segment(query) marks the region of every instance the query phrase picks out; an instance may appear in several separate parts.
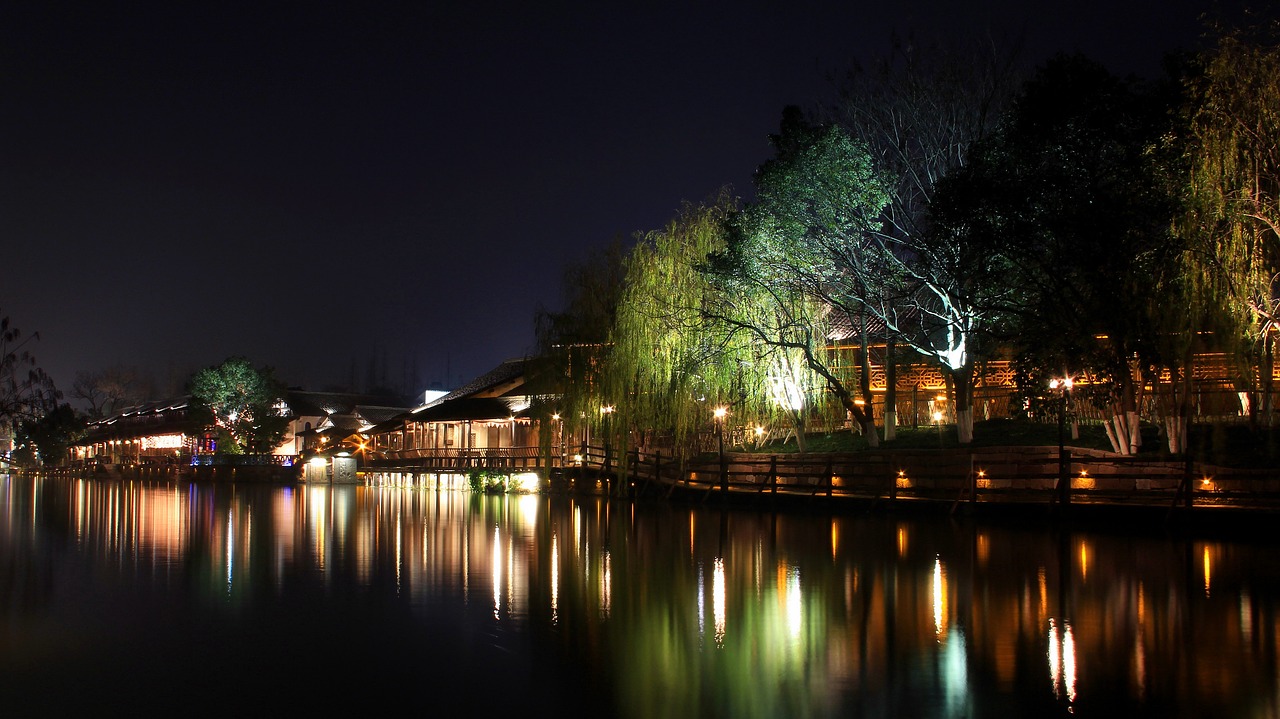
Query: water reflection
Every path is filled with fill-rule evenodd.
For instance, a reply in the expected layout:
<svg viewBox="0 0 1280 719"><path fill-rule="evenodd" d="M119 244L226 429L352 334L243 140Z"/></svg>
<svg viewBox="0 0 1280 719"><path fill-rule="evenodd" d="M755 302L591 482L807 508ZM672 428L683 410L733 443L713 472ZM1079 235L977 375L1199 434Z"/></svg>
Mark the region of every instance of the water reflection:
<svg viewBox="0 0 1280 719"><path fill-rule="evenodd" d="M433 490L339 486L254 487L5 479L0 497L0 596L7 627L0 636L0 671L20 666L36 687L61 687L66 666L118 666L121 674L160 674L196 631L211 655L237 654L249 636L278 663L347 662L349 672L406 677L417 687L464 696L472 713L518 706L573 706L620 716L1045 716L1081 714L1273 716L1279 710L1280 576L1272 547L1243 544L1025 530L897 519L753 513L560 497L492 497ZM198 663L204 675L233 681L221 663ZM131 633L150 637L145 647L120 652ZM181 687L195 679L179 673L168 680Z"/></svg>

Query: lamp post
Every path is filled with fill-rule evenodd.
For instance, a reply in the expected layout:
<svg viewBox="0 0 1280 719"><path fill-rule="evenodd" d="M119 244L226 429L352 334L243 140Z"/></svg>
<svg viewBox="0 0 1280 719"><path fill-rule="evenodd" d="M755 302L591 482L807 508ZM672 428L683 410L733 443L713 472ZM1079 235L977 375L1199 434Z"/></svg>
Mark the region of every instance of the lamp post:
<svg viewBox="0 0 1280 719"><path fill-rule="evenodd" d="M610 436L611 428L609 420L615 409L612 405L601 406L603 443L603 448L604 454L602 476L606 483L610 482L609 474L611 469L611 455ZM612 486L606 485L606 494L612 494Z"/></svg>
<svg viewBox="0 0 1280 719"><path fill-rule="evenodd" d="M1059 391L1058 434L1058 455L1059 473L1057 490L1062 504L1067 505L1070 501L1070 486L1068 474L1069 457L1065 449L1065 420L1067 395L1073 384L1071 377L1050 379L1049 389Z"/></svg>
<svg viewBox="0 0 1280 719"><path fill-rule="evenodd" d="M727 466L725 460L723 440L723 430L724 420L728 410L724 407L717 407L714 411L714 417L716 424L716 429L718 444L718 453L721 490L726 493L728 488L727 473Z"/></svg>

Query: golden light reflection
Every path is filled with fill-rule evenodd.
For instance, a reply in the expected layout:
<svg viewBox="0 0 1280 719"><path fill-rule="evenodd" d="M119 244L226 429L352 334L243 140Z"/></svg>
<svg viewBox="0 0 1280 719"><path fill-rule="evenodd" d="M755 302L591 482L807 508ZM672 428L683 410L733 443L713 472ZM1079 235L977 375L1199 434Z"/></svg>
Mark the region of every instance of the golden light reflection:
<svg viewBox="0 0 1280 719"><path fill-rule="evenodd" d="M1045 567L1038 568L1037 576L1039 596L1038 617L1043 617L1047 615L1047 585Z"/></svg>
<svg viewBox="0 0 1280 719"><path fill-rule="evenodd" d="M502 574L503 565L502 560L501 537L499 528L495 527L494 531L491 564L492 568L493 602L494 618L500 618L501 606Z"/></svg>
<svg viewBox="0 0 1280 719"><path fill-rule="evenodd" d="M602 565L599 579L600 599L601 618L607 619L611 612L612 579L611 562L611 555L609 551L603 551L601 559Z"/></svg>
<svg viewBox="0 0 1280 719"><path fill-rule="evenodd" d="M235 546L234 515L232 511L228 511L227 518L225 544L225 561L226 567L225 576L227 593L230 594L233 587L233 577Z"/></svg>
<svg viewBox="0 0 1280 719"><path fill-rule="evenodd" d="M1134 632L1133 643L1133 685L1138 688L1138 697L1147 696L1147 651L1143 632Z"/></svg>
<svg viewBox="0 0 1280 719"><path fill-rule="evenodd" d="M1206 544L1203 549L1203 574L1204 592L1206 597L1210 597L1211 579L1211 559L1209 546Z"/></svg>
<svg viewBox="0 0 1280 719"><path fill-rule="evenodd" d="M982 533L978 533L976 539L976 546L977 560L980 566L985 566L989 559L990 543L988 535Z"/></svg>
<svg viewBox="0 0 1280 719"><path fill-rule="evenodd" d="M1058 697L1065 696L1068 702L1074 703L1076 696L1076 652L1072 628L1069 621L1063 620L1060 628L1052 617L1049 621L1048 650L1048 661L1054 694Z"/></svg>
<svg viewBox="0 0 1280 719"><path fill-rule="evenodd" d="M803 620L801 584L799 567L789 567L787 574L785 607L787 615L787 624L790 636L793 640L797 640L802 636Z"/></svg>
<svg viewBox="0 0 1280 719"><path fill-rule="evenodd" d="M690 554L692 557L695 541L695 514L690 511L689 518L689 545Z"/></svg>
<svg viewBox="0 0 1280 719"><path fill-rule="evenodd" d="M834 520L831 524L830 540L831 542L831 555L833 559L836 557L838 548L839 538L838 524Z"/></svg>
<svg viewBox="0 0 1280 719"><path fill-rule="evenodd" d="M948 609L947 602L947 586L945 572L940 558L936 558L933 570L932 585L932 599L935 630L935 634L938 641L942 640L946 634Z"/></svg>
<svg viewBox="0 0 1280 719"><path fill-rule="evenodd" d="M1252 641L1253 633L1253 625L1252 618L1253 614L1251 597L1248 591L1242 591L1240 598L1240 624L1242 637L1247 641Z"/></svg>
<svg viewBox="0 0 1280 719"><path fill-rule="evenodd" d="M1138 582L1137 618L1138 624L1141 625L1145 623L1146 614L1144 586L1142 582Z"/></svg>
<svg viewBox="0 0 1280 719"><path fill-rule="evenodd" d="M905 527L899 526L897 530L897 544L898 554L900 558L906 558L908 547L908 536Z"/></svg>
<svg viewBox="0 0 1280 719"><path fill-rule="evenodd" d="M1079 547L1079 559L1081 580L1088 580L1089 562L1089 548L1087 543L1081 540Z"/></svg>
<svg viewBox="0 0 1280 719"><path fill-rule="evenodd" d="M553 532L551 539L550 593L551 613L551 618L553 623L558 622L560 577L560 562L558 536Z"/></svg>
<svg viewBox="0 0 1280 719"><path fill-rule="evenodd" d="M713 579L712 602L714 629L714 640L717 647L723 648L726 629L726 583L724 562L723 558L718 557L714 560L713 571Z"/></svg>
<svg viewBox="0 0 1280 719"><path fill-rule="evenodd" d="M581 505L575 505L573 509L573 520L574 556L575 560L581 556L581 537L583 530L582 509Z"/></svg>
<svg viewBox="0 0 1280 719"><path fill-rule="evenodd" d="M308 517L308 526L312 542L312 550L317 568L324 569L327 561L327 546L328 542L327 531L329 524L327 509L328 489L318 486L313 486L308 489L309 506Z"/></svg>

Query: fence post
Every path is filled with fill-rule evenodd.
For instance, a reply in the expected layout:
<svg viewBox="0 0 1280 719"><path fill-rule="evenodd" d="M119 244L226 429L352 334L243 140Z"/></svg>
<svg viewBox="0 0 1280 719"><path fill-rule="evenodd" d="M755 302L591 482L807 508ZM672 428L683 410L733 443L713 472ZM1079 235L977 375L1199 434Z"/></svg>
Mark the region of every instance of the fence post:
<svg viewBox="0 0 1280 719"><path fill-rule="evenodd" d="M1060 449L1059 456L1059 468L1058 489L1059 501L1064 508L1070 505L1071 499L1070 473L1069 470L1071 453L1069 449Z"/></svg>
<svg viewBox="0 0 1280 719"><path fill-rule="evenodd" d="M974 459L974 454L970 453L970 469L969 473L970 491L970 495L969 500L971 504L975 504L977 500L977 476L973 469Z"/></svg>
<svg viewBox="0 0 1280 719"><path fill-rule="evenodd" d="M728 489L728 472L726 455L721 451L719 455L719 467L721 491L727 495Z"/></svg>
<svg viewBox="0 0 1280 719"><path fill-rule="evenodd" d="M1193 465L1191 453L1184 448L1184 482L1186 489L1184 500L1184 506L1186 510L1191 511L1193 504L1193 494L1195 486L1192 477L1192 469Z"/></svg>

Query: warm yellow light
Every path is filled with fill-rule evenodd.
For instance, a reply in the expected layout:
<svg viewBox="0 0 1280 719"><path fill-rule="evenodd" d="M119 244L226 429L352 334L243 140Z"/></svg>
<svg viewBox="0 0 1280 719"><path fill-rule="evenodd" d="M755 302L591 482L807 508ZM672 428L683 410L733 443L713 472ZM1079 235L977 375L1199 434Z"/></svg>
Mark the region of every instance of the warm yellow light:
<svg viewBox="0 0 1280 719"><path fill-rule="evenodd" d="M758 425L755 429L756 436L757 435L763 435L765 431L763 427L759 426Z"/></svg>
<svg viewBox="0 0 1280 719"><path fill-rule="evenodd" d="M557 421L561 418L559 414L555 412L552 416L552 419Z"/></svg>
<svg viewBox="0 0 1280 719"><path fill-rule="evenodd" d="M308 463L313 466L322 466L326 464L327 460L323 457L316 457L312 457L312 458L308 460Z"/></svg>
<svg viewBox="0 0 1280 719"><path fill-rule="evenodd" d="M941 422L943 416L941 412L934 412L933 416L933 420L936 422Z"/></svg>
<svg viewBox="0 0 1280 719"><path fill-rule="evenodd" d="M717 407L714 411L714 415L716 419L723 419L727 413L727 409L724 407Z"/></svg>
<svg viewBox="0 0 1280 719"><path fill-rule="evenodd" d="M573 454L573 462L580 464L583 462L583 455L579 454Z"/></svg>
<svg viewBox="0 0 1280 719"><path fill-rule="evenodd" d="M935 401L940 402L945 402L947 399L946 395L942 394L940 394L935 397Z"/></svg>
<svg viewBox="0 0 1280 719"><path fill-rule="evenodd" d="M601 408L601 413L608 414L614 412L614 406L610 405L606 405Z"/></svg>
<svg viewBox="0 0 1280 719"><path fill-rule="evenodd" d="M539 487L539 476L535 473L529 472L511 474L509 486L512 490L522 492L536 492Z"/></svg>
<svg viewBox="0 0 1280 719"><path fill-rule="evenodd" d="M978 469L977 475L980 479L985 477L985 470Z"/></svg>

